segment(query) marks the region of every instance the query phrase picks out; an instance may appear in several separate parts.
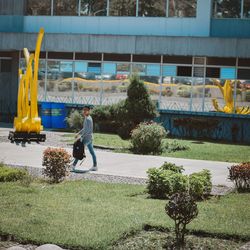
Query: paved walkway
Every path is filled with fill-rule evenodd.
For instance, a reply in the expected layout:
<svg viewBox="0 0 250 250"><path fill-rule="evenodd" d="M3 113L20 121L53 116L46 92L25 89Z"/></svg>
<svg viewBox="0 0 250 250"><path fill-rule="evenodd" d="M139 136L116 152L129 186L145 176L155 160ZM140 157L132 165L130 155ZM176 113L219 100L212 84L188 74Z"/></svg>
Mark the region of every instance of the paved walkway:
<svg viewBox="0 0 250 250"><path fill-rule="evenodd" d="M228 167L233 164L230 163L196 160L182 159L157 156L147 156L128 154L108 152L101 150L96 150L98 163L99 172L92 174L101 174L121 176L132 177L139 177L144 178L147 176L146 172L148 168L156 167L160 167L165 161L175 163L175 164L184 166L186 174L188 174L199 171L203 169L209 169L212 173L212 180L214 185L221 185L232 186L232 183L227 180L228 172ZM6 142L2 142L0 145L0 162L13 165L22 166L42 168L42 155L47 146L45 146L34 144L17 145ZM80 168L84 169L91 167L91 157L87 149L87 158ZM66 150L71 153L71 149L69 148Z"/></svg>

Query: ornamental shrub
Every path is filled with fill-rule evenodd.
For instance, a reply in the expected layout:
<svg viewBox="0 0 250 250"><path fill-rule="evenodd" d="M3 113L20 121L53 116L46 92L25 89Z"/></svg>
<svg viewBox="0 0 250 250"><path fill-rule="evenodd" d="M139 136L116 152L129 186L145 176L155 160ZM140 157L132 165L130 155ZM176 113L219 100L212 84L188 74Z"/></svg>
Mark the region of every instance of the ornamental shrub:
<svg viewBox="0 0 250 250"><path fill-rule="evenodd" d="M173 194L177 192L184 191L182 192L187 191L188 187L188 180L187 176L183 175L180 173L175 173L174 171L154 168L147 170L148 175L148 179L147 188L149 194L151 198L165 199L169 197Z"/></svg>
<svg viewBox="0 0 250 250"><path fill-rule="evenodd" d="M109 105L107 106L97 106L92 110L91 115L94 121L98 123L104 121L110 120L111 118L110 107Z"/></svg>
<svg viewBox="0 0 250 250"><path fill-rule="evenodd" d="M236 187L239 192L249 192L250 190L250 162L245 162L247 163L242 163L238 165L231 166L229 169L229 179L234 182L234 183Z"/></svg>
<svg viewBox="0 0 250 250"><path fill-rule="evenodd" d="M144 84L144 82L140 80L138 76L134 75L130 78L130 84L128 88L125 86L127 90L127 96L126 100L121 101L117 104L96 107L92 112L92 116L95 123L97 123L99 128L101 132L115 132L123 139L129 139L131 136L131 131L140 123L145 121L152 120L156 115L156 106L151 100L147 89Z"/></svg>
<svg viewBox="0 0 250 250"><path fill-rule="evenodd" d="M165 199L170 197L172 194L185 191L189 193L195 200L205 199L210 193L212 188L211 175L210 171L206 170L196 173L194 173L188 176L182 174L184 170L182 166L177 166L171 163L165 163L159 168L152 168L147 171L148 177L147 190L151 198Z"/></svg>
<svg viewBox="0 0 250 250"><path fill-rule="evenodd" d="M0 182L11 182L20 181L25 178L28 174L28 172L24 170L20 169L12 168L5 166L3 165L5 164L0 163Z"/></svg>
<svg viewBox="0 0 250 250"><path fill-rule="evenodd" d="M170 218L174 220L175 224L176 245L179 246L177 249L184 249L182 248L185 244L185 235L187 232L186 227L192 220L198 216L198 210L197 205L194 200L189 194L185 192L180 192L182 193L177 193L172 196L168 204L166 205L165 210L167 214Z"/></svg>
<svg viewBox="0 0 250 250"><path fill-rule="evenodd" d="M133 152L141 154L149 154L151 153L156 154L161 153L162 149L162 141L166 136L167 134L164 128L160 125L156 123L152 122L153 123L143 123L139 124L139 126L132 131L131 138L132 148Z"/></svg>
<svg viewBox="0 0 250 250"><path fill-rule="evenodd" d="M182 173L184 170L183 166L178 166L173 163L171 163L165 162L160 168L164 170L170 170L176 173Z"/></svg>
<svg viewBox="0 0 250 250"><path fill-rule="evenodd" d="M57 183L58 183L64 179L67 175L69 167L70 160L70 156L67 152L67 151L63 149L52 148L48 148L44 151L43 156L43 163L42 165L46 167L43 171L43 173L46 177L50 178L52 182Z"/></svg>
<svg viewBox="0 0 250 250"><path fill-rule="evenodd" d="M150 97L147 89L144 84L144 82L140 80L138 75L133 75L130 79L130 84L127 91L127 98L125 101L124 107L126 111L125 117L129 122L133 123L135 128L139 123L140 123L146 120L152 120L156 115L156 105L154 105Z"/></svg>
<svg viewBox="0 0 250 250"><path fill-rule="evenodd" d="M203 199L211 193L212 186L211 175L210 171L208 170L204 170L199 172L191 174L189 177L189 192L192 197L197 200Z"/></svg>

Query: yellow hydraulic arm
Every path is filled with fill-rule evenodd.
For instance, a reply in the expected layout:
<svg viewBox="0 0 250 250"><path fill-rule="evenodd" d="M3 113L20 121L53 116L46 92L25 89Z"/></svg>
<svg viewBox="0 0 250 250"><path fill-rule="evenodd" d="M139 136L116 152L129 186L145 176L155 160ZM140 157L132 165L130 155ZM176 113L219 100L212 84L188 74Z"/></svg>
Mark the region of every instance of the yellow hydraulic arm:
<svg viewBox="0 0 250 250"><path fill-rule="evenodd" d="M24 53L26 65L26 69L24 73L20 68L19 71L19 76L20 80L18 93L17 110L17 116L14 120L14 126L15 132L32 133L39 134L43 128L41 124L41 119L38 115L38 98L37 100L38 92L38 73L40 52L43 38L44 34L44 30L45 29L41 28L38 36L34 55L29 53L28 49L24 48Z"/></svg>

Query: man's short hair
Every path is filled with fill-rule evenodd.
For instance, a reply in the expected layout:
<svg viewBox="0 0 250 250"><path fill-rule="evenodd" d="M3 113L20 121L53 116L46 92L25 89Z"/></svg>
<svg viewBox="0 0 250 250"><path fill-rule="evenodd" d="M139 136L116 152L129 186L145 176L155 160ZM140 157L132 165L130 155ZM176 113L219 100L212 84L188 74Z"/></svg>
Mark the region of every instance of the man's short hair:
<svg viewBox="0 0 250 250"><path fill-rule="evenodd" d="M87 109L90 110L91 108L91 106L87 105L86 104L83 108L83 109Z"/></svg>

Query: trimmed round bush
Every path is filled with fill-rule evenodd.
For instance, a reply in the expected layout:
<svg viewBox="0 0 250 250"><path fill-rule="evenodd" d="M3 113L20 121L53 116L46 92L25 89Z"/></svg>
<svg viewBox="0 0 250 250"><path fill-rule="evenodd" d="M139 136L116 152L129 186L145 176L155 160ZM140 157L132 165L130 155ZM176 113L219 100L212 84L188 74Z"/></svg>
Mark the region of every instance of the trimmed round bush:
<svg viewBox="0 0 250 250"><path fill-rule="evenodd" d="M187 192L196 200L200 200L206 198L211 192L212 187L211 174L209 170L204 170L200 172L194 173L189 176L183 174L184 170L182 166L177 166L174 164L165 162L160 168L152 168L147 171L148 177L147 190L151 198L165 199L170 197L173 194L181 192Z"/></svg>
<svg viewBox="0 0 250 250"><path fill-rule="evenodd" d="M166 136L167 134L164 128L160 125L156 123L152 122L153 123L143 123L139 124L137 128L136 128L132 131L131 138L132 148L133 152L141 154L149 154L153 153L154 154L161 153L162 151L162 141Z"/></svg>
<svg viewBox="0 0 250 250"><path fill-rule="evenodd" d="M211 174L209 170L203 170L203 171L191 174L189 177L189 192L192 197L197 200L203 199L210 194L212 187Z"/></svg>
<svg viewBox="0 0 250 250"><path fill-rule="evenodd" d="M183 166L178 166L173 163L171 163L165 162L161 167L161 169L166 170L170 170L176 173L182 173L184 170Z"/></svg>
<svg viewBox="0 0 250 250"><path fill-rule="evenodd" d="M232 166L229 169L229 179L234 182L236 189L240 192L249 192L250 190L250 162L247 162Z"/></svg>
<svg viewBox="0 0 250 250"><path fill-rule="evenodd" d="M67 176L69 167L70 160L70 156L67 152L67 151L63 149L52 148L48 148L44 151L43 156L43 165L46 168L42 171L44 175L52 180L52 182L57 183L61 181Z"/></svg>
<svg viewBox="0 0 250 250"><path fill-rule="evenodd" d="M170 170L166 170L159 168L160 169L154 168L148 170L148 179L147 188L149 195L153 198L164 199L168 198L175 193L180 191L184 192L188 190L188 177L180 173L176 173Z"/></svg>

